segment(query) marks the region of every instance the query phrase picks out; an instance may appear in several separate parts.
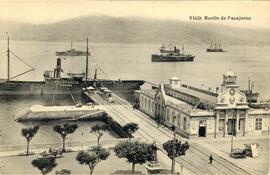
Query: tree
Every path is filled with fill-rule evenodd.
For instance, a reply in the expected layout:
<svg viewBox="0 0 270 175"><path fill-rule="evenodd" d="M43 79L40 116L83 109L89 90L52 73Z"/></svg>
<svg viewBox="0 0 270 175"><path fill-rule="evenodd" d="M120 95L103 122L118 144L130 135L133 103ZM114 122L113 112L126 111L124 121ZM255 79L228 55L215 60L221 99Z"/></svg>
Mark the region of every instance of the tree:
<svg viewBox="0 0 270 175"><path fill-rule="evenodd" d="M55 168L57 165L56 161L55 163L55 158L53 157L40 157L42 158L37 158L32 161L32 165L35 167L36 167L40 170L43 175L48 173L52 171L54 167Z"/></svg>
<svg viewBox="0 0 270 175"><path fill-rule="evenodd" d="M94 124L94 125L90 127L90 133L94 133L92 134L96 135L97 139L97 147L100 147L100 139L103 135L106 130L109 130L108 126L104 124Z"/></svg>
<svg viewBox="0 0 270 175"><path fill-rule="evenodd" d="M62 149L64 153L65 151L65 140L67 139L67 135L70 134L74 133L78 127L79 126L75 124L69 125L71 124L64 124L63 126L59 125L54 126L53 129L56 132L61 135L63 143L63 147Z"/></svg>
<svg viewBox="0 0 270 175"><path fill-rule="evenodd" d="M128 134L129 139L131 140L132 134L138 130L139 129L138 124L134 123L128 123L124 126L123 127L124 132Z"/></svg>
<svg viewBox="0 0 270 175"><path fill-rule="evenodd" d="M126 158L129 163L132 163L132 175L134 172L136 163L137 164L142 164L146 162L146 161L150 161L152 158L154 153L152 149L149 149L150 145L146 143L141 143L137 141L133 142L129 141L119 142L114 148L114 151L119 158Z"/></svg>
<svg viewBox="0 0 270 175"><path fill-rule="evenodd" d="M172 139L174 140L169 140L163 144L163 147L164 149L167 153L168 157L172 159L172 167L171 172L173 175L174 171L175 157L178 157L186 154L184 153L189 149L189 145L188 142L182 143L181 142L181 141L177 139Z"/></svg>
<svg viewBox="0 0 270 175"><path fill-rule="evenodd" d="M103 160L105 160L109 157L110 153L110 152L105 149L101 147L93 147L91 151L90 152L82 151L81 151L77 154L76 159L81 165L88 165L88 166L90 170L90 174L92 174L96 165Z"/></svg>
<svg viewBox="0 0 270 175"><path fill-rule="evenodd" d="M26 128L22 128L21 132L22 136L24 136L26 138L27 142L27 149L26 153L28 156L29 152L29 146L30 142L34 136L38 131L39 130L39 126L33 126L35 127Z"/></svg>

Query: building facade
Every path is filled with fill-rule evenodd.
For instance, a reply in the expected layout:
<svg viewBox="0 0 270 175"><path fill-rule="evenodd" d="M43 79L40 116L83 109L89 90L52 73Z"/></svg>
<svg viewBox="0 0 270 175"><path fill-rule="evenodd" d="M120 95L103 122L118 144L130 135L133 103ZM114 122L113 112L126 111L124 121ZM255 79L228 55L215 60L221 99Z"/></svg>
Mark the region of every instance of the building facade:
<svg viewBox="0 0 270 175"><path fill-rule="evenodd" d="M270 113L270 109L253 109L248 106L246 95L240 91L239 87L236 82L237 78L233 72L229 71L223 75L223 81L221 87L221 91L219 94L207 91L190 86L181 84L181 80L175 77L170 79L170 84L161 84L157 87L152 89L137 91L138 99L140 103L139 109L153 119L160 123L170 126L174 125L176 128L176 132L185 137L225 137L229 135L239 135L244 136L248 134L260 134L269 133Z"/></svg>

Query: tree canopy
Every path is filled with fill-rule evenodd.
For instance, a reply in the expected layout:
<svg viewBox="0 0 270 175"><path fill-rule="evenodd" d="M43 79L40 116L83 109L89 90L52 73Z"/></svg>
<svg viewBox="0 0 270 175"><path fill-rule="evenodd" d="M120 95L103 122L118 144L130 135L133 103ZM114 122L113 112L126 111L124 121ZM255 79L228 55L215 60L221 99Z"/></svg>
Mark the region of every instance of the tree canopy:
<svg viewBox="0 0 270 175"><path fill-rule="evenodd" d="M21 132L22 136L26 138L27 142L27 149L26 153L28 156L29 152L29 144L32 139L37 132L38 132L39 128L39 126L33 126L35 127L26 128L22 128Z"/></svg>
<svg viewBox="0 0 270 175"><path fill-rule="evenodd" d="M188 142L182 143L180 140L176 139L174 140L169 140L163 144L164 151L165 150L166 150L168 157L173 158L173 151L175 147L175 157L178 157L186 154L184 153L189 149L189 145Z"/></svg>
<svg viewBox="0 0 270 175"><path fill-rule="evenodd" d="M64 126L60 125L57 125L53 127L53 130L61 135L62 138L64 138L69 134L74 133L78 127L78 125L74 124L67 124L69 123L62 125Z"/></svg>
<svg viewBox="0 0 270 175"><path fill-rule="evenodd" d="M139 129L138 124L134 123L127 123L124 127L123 125L123 129L125 133L127 133L129 138L131 138L133 133L137 131Z"/></svg>
<svg viewBox="0 0 270 175"><path fill-rule="evenodd" d="M76 159L81 165L88 165L90 170L90 174L92 174L96 165L103 160L105 160L109 157L110 153L110 152L103 148L99 147L93 147L90 152L82 151L81 151L77 154Z"/></svg>
<svg viewBox="0 0 270 175"><path fill-rule="evenodd" d="M136 164L142 164L148 161L152 160L154 152L153 149L148 149L152 146L146 143L142 143L137 141L134 142L126 141L118 143L114 148L114 151L119 158L126 158L129 163L132 163L132 173L134 173L135 165Z"/></svg>
<svg viewBox="0 0 270 175"><path fill-rule="evenodd" d="M56 168L57 164L55 161L55 158L53 157L40 157L42 158L37 158L32 161L32 165L35 167L36 167L40 170L42 174L46 174L52 171L55 166Z"/></svg>
<svg viewBox="0 0 270 175"><path fill-rule="evenodd" d="M33 126L35 127L26 128L22 128L21 132L22 136L23 136L27 139L26 140L30 142L31 140L38 131L39 130L39 126Z"/></svg>
<svg viewBox="0 0 270 175"><path fill-rule="evenodd" d="M66 136L69 134L71 134L75 132L78 127L78 125L74 124L65 124L63 125L57 125L53 127L53 130L59 134L61 135L63 142L63 151L65 151L65 144Z"/></svg>
<svg viewBox="0 0 270 175"><path fill-rule="evenodd" d="M94 124L94 125L90 127L90 133L94 133L92 134L96 135L97 139L97 145L99 148L100 142L100 138L103 136L104 132L109 130L109 127L107 125L103 124Z"/></svg>

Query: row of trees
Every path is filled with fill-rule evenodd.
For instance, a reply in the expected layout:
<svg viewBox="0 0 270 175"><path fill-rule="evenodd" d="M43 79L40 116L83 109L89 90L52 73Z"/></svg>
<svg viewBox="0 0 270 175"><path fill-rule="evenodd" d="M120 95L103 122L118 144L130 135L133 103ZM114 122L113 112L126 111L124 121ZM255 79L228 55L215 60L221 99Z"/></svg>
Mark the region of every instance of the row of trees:
<svg viewBox="0 0 270 175"><path fill-rule="evenodd" d="M113 149L115 155L119 158L125 158L132 166L132 173L135 173L135 164L142 164L148 161L152 161L156 160L156 156L157 146L154 144L149 144L137 141L131 141L132 134L139 128L137 124L133 123L128 123L124 128L130 139L127 141L119 142ZM82 165L87 165L89 168L91 174L92 174L96 165L105 160L110 156L110 152L106 149L101 147L100 143L100 139L104 133L108 128L104 125L97 124L97 125L92 126L90 132L96 135L97 139L97 145L86 151L79 151L75 159ZM168 157L172 158L172 173L174 173L174 167L175 157L185 155L186 149L187 151L189 147L188 143L182 143L174 137L174 140L169 140L163 144L163 148L167 153ZM43 175L51 171L57 164L54 157L41 157L43 158L38 158L32 161L32 165L40 170ZM64 144L67 135L74 132L77 128L73 126L66 124L62 126L54 126L54 131L60 134L63 140L63 150L65 150Z"/></svg>
<svg viewBox="0 0 270 175"><path fill-rule="evenodd" d="M53 127L53 131L54 131L60 135L62 139L62 152L64 152L66 151L65 146L66 140L68 135L73 133L77 130L78 126L79 125L73 124L65 124L61 125L56 125ZM37 133L39 129L39 126L32 126L34 127L24 128L21 131L21 135L26 138L27 144L26 155L29 155L29 145L32 139ZM107 125L103 124L96 124L90 127L90 133L94 134L97 138L97 147L101 146L100 145L100 139L103 135L105 131L109 130L109 128Z"/></svg>

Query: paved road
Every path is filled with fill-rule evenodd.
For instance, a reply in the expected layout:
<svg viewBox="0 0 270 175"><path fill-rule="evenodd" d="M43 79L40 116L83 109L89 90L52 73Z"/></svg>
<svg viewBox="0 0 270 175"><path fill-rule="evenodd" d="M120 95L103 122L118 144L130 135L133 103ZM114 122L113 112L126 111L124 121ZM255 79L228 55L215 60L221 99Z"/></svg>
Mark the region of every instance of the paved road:
<svg viewBox="0 0 270 175"><path fill-rule="evenodd" d="M162 144L168 140L172 138L172 132L166 128L162 127L157 127L157 124L145 114L137 110L133 110L130 103L115 95L113 95L114 103L110 103L104 100L103 98L96 94L92 95L87 94L97 103L100 104L100 108L104 109L111 117L122 125L126 123L133 122L139 124L139 129L134 135L135 137L143 140L150 143L156 142L161 150L165 154L164 150L162 148ZM232 175L245 174L254 174L254 172L251 173L224 159L213 152L205 148L200 146L200 144L189 141L190 147L185 156L176 159L176 170L180 170L180 164L184 165L184 174L227 174ZM208 155L212 154L214 158L214 161L212 165L209 164ZM186 140L177 135L178 139Z"/></svg>

